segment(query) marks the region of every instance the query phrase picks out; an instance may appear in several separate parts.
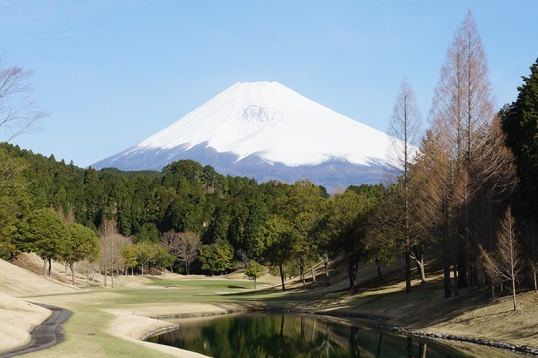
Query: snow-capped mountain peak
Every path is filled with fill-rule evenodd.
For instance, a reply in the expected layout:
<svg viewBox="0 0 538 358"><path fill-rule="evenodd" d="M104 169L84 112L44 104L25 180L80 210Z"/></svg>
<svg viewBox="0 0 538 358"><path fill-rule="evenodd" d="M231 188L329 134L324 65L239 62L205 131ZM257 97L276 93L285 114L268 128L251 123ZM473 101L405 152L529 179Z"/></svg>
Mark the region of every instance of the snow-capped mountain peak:
<svg viewBox="0 0 538 358"><path fill-rule="evenodd" d="M236 167L254 163L270 165L279 165L293 168L318 166L330 162L346 163L353 166L371 167L384 162L390 140L386 134L337 113L276 82L256 82L252 83L237 83L171 125L129 149L95 164L96 168L111 166L123 169L159 169L169 162L180 159L193 159L219 168L223 166L224 158Z"/></svg>
<svg viewBox="0 0 538 358"><path fill-rule="evenodd" d="M365 165L371 160L382 160L386 152L386 134L354 121L312 101L276 82L257 82L255 83L238 83L226 90L173 124L138 144L134 149L169 149L179 146L184 146L186 150L205 142L219 153L230 152L238 155L237 161L255 153L262 153L258 156L267 161L283 163L288 166L316 165L334 158Z"/></svg>

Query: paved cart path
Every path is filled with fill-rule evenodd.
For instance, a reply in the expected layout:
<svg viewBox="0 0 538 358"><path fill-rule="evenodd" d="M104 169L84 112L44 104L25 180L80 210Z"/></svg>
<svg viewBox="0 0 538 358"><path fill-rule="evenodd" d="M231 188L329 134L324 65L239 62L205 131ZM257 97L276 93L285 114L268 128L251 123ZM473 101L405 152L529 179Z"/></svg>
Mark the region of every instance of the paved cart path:
<svg viewBox="0 0 538 358"><path fill-rule="evenodd" d="M31 340L27 345L8 351L0 353L0 358L6 358L24 354L51 347L63 341L65 338L62 332L62 326L69 318L73 313L69 311L58 307L41 304L36 304L52 311L52 315L40 325L35 328L31 333Z"/></svg>

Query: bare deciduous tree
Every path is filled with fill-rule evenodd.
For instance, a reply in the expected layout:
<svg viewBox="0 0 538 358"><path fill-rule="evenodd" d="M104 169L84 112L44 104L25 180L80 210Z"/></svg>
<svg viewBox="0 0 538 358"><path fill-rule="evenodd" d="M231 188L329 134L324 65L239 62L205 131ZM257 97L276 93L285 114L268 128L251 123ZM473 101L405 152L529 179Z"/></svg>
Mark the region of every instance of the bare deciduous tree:
<svg viewBox="0 0 538 358"><path fill-rule="evenodd" d="M482 246L479 246L484 265L491 279L497 283L509 282L511 287L513 302L513 309L517 310L516 293L516 282L522 270L522 267L515 225L515 220L511 212L511 207L509 206L506 211L505 216L501 223L501 227L497 234L497 250L493 253L489 253L484 250Z"/></svg>
<svg viewBox="0 0 538 358"><path fill-rule="evenodd" d="M24 133L28 133L35 129L35 123L47 115L47 113L39 108L28 96L32 89L29 83L29 80L33 73L33 71L23 69L19 67L7 67L2 56L0 54L0 126L3 130L5 139L3 140L8 142L12 139Z"/></svg>
<svg viewBox="0 0 538 358"><path fill-rule="evenodd" d="M99 263L104 275L104 286L107 286L107 274L110 273L111 277L111 285L114 289L114 270L118 271L120 266L123 264L123 251L131 242L131 240L119 234L117 230L115 221L106 219L104 219L98 229L100 253Z"/></svg>
<svg viewBox="0 0 538 358"><path fill-rule="evenodd" d="M168 248L170 254L174 255L180 261L184 262L186 274L189 275L190 269L190 264L194 262L198 258L199 250L202 245L202 243L199 236L192 232L180 232L168 231L162 235L160 240L163 245Z"/></svg>
<svg viewBox="0 0 538 358"><path fill-rule="evenodd" d="M409 171L417 151L417 146L420 140L421 132L421 116L416 101L415 94L404 76L393 110L393 114L389 125L388 134L392 143L389 147L388 157L389 165L392 167L389 173L399 173L399 182L403 189L398 197L402 211L392 211L401 215L400 220L395 220L399 225L391 229L399 231L398 239L403 250L406 262L405 268L406 274L406 293L411 292L411 258L416 238L412 231L411 225L410 182Z"/></svg>
<svg viewBox="0 0 538 358"><path fill-rule="evenodd" d="M443 253L444 271L444 281L445 298L452 296L450 272L450 265L453 260L453 247L451 238L452 226L452 195L451 164L445 147L440 139L440 134L428 129L420 147L420 151L412 170L413 184L416 188L414 200L414 205L420 208L420 215L417 219L417 223L419 235L427 236L435 240Z"/></svg>
<svg viewBox="0 0 538 358"><path fill-rule="evenodd" d="M486 59L480 36L472 13L470 10L457 30L453 41L447 52L447 56L438 85L435 90L431 118L435 131L441 133L451 161L450 186L452 211L457 214L459 226L454 237L461 240L459 246L458 278L460 287L467 286L469 296L472 288L471 270L471 245L476 245L471 224L478 221L471 217L472 213L470 209L471 203L476 193L481 187L481 182L477 180L474 169L478 168L475 158L484 147L487 129L493 117L494 112Z"/></svg>

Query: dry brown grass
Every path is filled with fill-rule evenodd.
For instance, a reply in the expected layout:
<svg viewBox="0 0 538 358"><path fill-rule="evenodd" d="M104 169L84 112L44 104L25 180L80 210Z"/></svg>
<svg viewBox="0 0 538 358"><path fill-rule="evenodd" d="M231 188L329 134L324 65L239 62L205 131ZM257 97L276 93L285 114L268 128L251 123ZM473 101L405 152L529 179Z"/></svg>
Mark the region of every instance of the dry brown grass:
<svg viewBox="0 0 538 358"><path fill-rule="evenodd" d="M323 278L319 276L316 283L308 284L316 289L303 289L301 281L288 285L293 295L286 295L271 304L275 307L299 310L308 310L321 311L339 314L344 313L349 314L374 316L382 319L382 324L438 333L464 336L506 342L513 344L530 346L538 348L538 294L532 291L518 292L518 310L513 311L511 295L507 292L492 302L490 295L490 289L487 285L474 289L472 298L468 298L465 291L445 300L441 272L431 265L426 265L429 271L427 283L421 284L417 276L412 282L412 292L406 295L402 263L398 262L383 268L383 281L378 279L375 266L371 264L362 266L359 276L359 291L353 294L348 290L347 273L341 267L333 271L335 274L332 280L336 285L325 288ZM274 290L280 289L276 285Z"/></svg>

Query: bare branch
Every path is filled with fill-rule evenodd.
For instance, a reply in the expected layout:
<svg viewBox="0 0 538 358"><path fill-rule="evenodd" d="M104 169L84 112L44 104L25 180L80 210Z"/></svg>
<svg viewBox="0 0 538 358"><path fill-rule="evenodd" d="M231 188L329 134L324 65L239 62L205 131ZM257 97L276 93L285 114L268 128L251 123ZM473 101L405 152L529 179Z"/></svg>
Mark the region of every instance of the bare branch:
<svg viewBox="0 0 538 358"><path fill-rule="evenodd" d="M0 127L3 131L6 139L3 141L7 142L22 134L38 130L35 123L49 114L42 110L30 99L28 94L32 91L29 81L34 72L28 70L26 71L19 67L6 67L3 56L0 56Z"/></svg>
<svg viewBox="0 0 538 358"><path fill-rule="evenodd" d="M168 248L170 254L172 254L185 264L185 271L188 276L190 269L190 264L198 258L199 250L202 245L202 242L197 234L190 232L182 232L178 233L174 231L167 231L161 236L160 241L162 245Z"/></svg>

